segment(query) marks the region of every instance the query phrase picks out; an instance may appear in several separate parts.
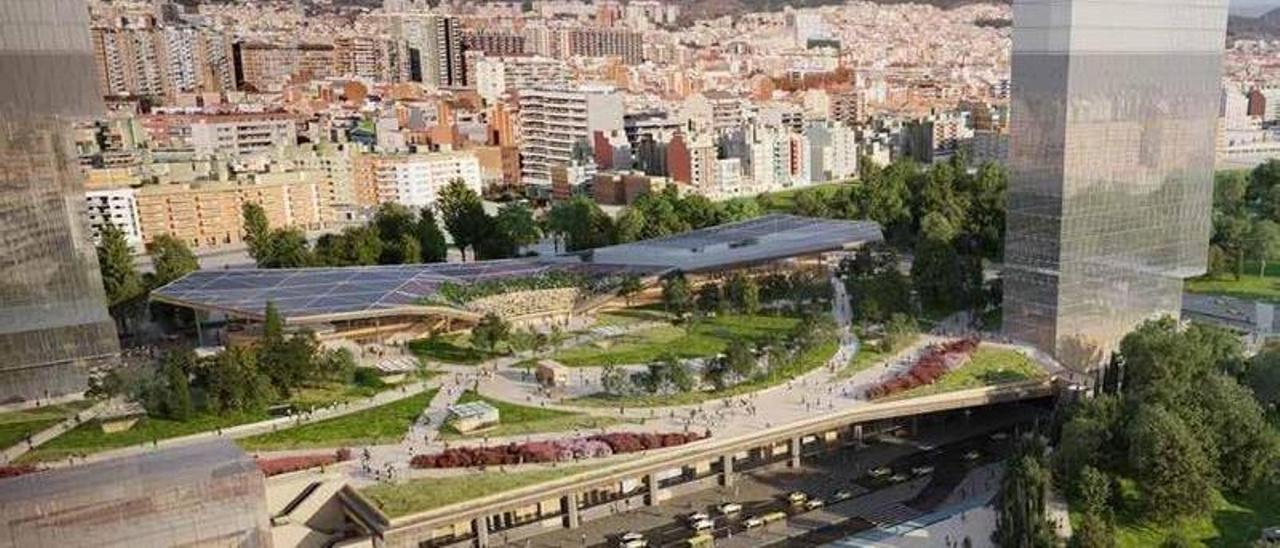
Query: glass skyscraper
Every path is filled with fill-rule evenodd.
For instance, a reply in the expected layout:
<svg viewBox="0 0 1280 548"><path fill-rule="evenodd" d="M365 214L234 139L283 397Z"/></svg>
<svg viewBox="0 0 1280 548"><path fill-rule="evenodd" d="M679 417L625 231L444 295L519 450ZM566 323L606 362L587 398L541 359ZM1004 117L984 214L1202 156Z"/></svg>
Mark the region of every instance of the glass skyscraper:
<svg viewBox="0 0 1280 548"><path fill-rule="evenodd" d="M1182 280L1205 272L1210 231L1215 140L1228 0L1014 0L1014 12L1009 195L1004 286L1004 327L1011 336L1034 344L1066 360L1082 351L1095 359L1146 318L1180 311Z"/></svg>
<svg viewBox="0 0 1280 548"><path fill-rule="evenodd" d="M42 397L84 390L89 367L112 359L119 351L114 324L106 311L95 253L87 234L81 174L69 129L73 121L101 114L103 109L96 82L86 7L82 0L5 0L0 3L0 402Z"/></svg>

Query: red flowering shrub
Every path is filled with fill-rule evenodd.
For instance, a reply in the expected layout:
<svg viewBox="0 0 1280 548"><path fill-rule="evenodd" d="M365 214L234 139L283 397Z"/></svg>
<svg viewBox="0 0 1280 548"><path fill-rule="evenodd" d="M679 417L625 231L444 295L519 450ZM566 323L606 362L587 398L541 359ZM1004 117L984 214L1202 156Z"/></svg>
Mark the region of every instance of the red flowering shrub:
<svg viewBox="0 0 1280 548"><path fill-rule="evenodd" d="M467 447L451 448L434 455L419 455L412 458L409 464L414 468L449 468L479 466L510 465L565 461L581 458L590 458L677 446L701 439L698 434L670 433L610 433L582 438L561 440L541 441L490 447Z"/></svg>
<svg viewBox="0 0 1280 548"><path fill-rule="evenodd" d="M337 452L333 454L324 454L302 455L264 459L257 459L256 462L260 470L268 477L307 469L315 467L330 465L340 461L340 456Z"/></svg>
<svg viewBox="0 0 1280 548"><path fill-rule="evenodd" d="M966 363L981 342L977 339L969 338L956 340L933 346L926 350L907 371L894 378L871 387L867 391L867 397L871 400L879 399L920 387L932 384L948 372Z"/></svg>
<svg viewBox="0 0 1280 548"><path fill-rule="evenodd" d="M15 464L17 465L0 466L0 479L15 477L39 471L40 469L33 464Z"/></svg>

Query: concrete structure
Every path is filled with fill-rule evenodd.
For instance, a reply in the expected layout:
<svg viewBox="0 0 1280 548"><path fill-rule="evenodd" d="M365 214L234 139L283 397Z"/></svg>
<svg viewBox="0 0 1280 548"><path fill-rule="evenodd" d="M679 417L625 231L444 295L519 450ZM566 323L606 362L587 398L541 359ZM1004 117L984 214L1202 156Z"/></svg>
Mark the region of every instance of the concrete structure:
<svg viewBox="0 0 1280 548"><path fill-rule="evenodd" d="M263 476L254 461L228 440L219 440L0 480L0 548L57 547L214 546L237 546L247 548L270 548L272 543Z"/></svg>
<svg viewBox="0 0 1280 548"><path fill-rule="evenodd" d="M520 148L522 159L522 179L525 184L551 185L551 167L572 164L574 146L582 141L589 146L596 131L606 134L623 131L623 106L621 94L611 87L585 85L571 88L547 88L522 91L520 95L520 123L522 134Z"/></svg>
<svg viewBox="0 0 1280 548"><path fill-rule="evenodd" d="M75 0L14 0L5 3L0 21L0 130L0 218L0 402L40 398L84 391L89 367L111 362L119 352L114 323L107 312L96 256L85 222L83 182L71 136L71 122L102 115L103 106L95 81L94 62L85 5Z"/></svg>
<svg viewBox="0 0 1280 548"><path fill-rule="evenodd" d="M1002 386L975 389L892 402L871 404L762 430L754 434L725 439L710 439L592 469L571 476L397 518L389 518L357 491L347 486L337 494L357 528L379 548L398 548L424 545L454 548L492 546L501 542L514 543L558 527L577 528L585 521L664 502L670 498L721 485L732 485L735 475L762 467L799 465L805 455L827 451L861 442L863 436L898 427L894 421L905 418L1015 402L1049 401L1056 392L1050 381L1030 381Z"/></svg>
<svg viewBox="0 0 1280 548"><path fill-rule="evenodd" d="M1010 181L1005 283L1004 327L1010 335L1060 355L1073 348L1110 348L1139 322L1153 316L1179 313L1182 279L1205 273L1208 240L1227 4L1226 0L1178 0L1108 3L1079 0L1016 0L1014 6L1013 100L1011 108Z"/></svg>
<svg viewBox="0 0 1280 548"><path fill-rule="evenodd" d="M320 181L309 176L313 172L289 172L259 176L260 182L237 181L219 182L213 181L182 184L148 185L135 191L136 203L142 242L149 245L159 234L171 234L194 248L213 248L241 244L244 234L242 209L245 202L262 205L271 227L295 227L313 231L324 226L326 218L333 218L321 196Z"/></svg>

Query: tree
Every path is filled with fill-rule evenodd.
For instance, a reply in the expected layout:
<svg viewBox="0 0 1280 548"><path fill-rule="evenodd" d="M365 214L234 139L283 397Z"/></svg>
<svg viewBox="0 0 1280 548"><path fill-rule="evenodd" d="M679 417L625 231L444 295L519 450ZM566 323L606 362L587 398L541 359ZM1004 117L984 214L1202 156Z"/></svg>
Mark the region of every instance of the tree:
<svg viewBox="0 0 1280 548"><path fill-rule="evenodd" d="M1246 379L1249 386L1257 399L1265 409L1274 414L1280 405L1280 345L1272 344L1268 345L1260 352L1250 360Z"/></svg>
<svg viewBox="0 0 1280 548"><path fill-rule="evenodd" d="M166 386L166 396L164 406L164 413L166 417L177 421L184 421L190 418L194 412L190 390L189 377L190 371L194 369L194 354L189 351L183 351L175 353L171 353L164 362L164 368L163 372Z"/></svg>
<svg viewBox="0 0 1280 548"><path fill-rule="evenodd" d="M1116 546L1114 527L1100 515L1092 513L1083 513L1077 521L1069 544L1070 548L1112 548Z"/></svg>
<svg viewBox="0 0 1280 548"><path fill-rule="evenodd" d="M606 364L603 368L601 374L601 386L605 393L617 396L621 396L629 394L632 388L632 384L626 373L623 369L611 364Z"/></svg>
<svg viewBox="0 0 1280 548"><path fill-rule="evenodd" d="M433 263L445 262L447 258L447 241L437 222L434 211L431 207L422 207L416 226L416 231L422 262Z"/></svg>
<svg viewBox="0 0 1280 548"><path fill-rule="evenodd" d="M471 332L471 340L473 345L487 350L491 353L496 352L497 346L508 339L510 332L510 324L494 313L490 312L484 315Z"/></svg>
<svg viewBox="0 0 1280 548"><path fill-rule="evenodd" d="M585 196L577 195L568 201L557 203L548 214L547 225L548 230L563 237L567 251L582 251L611 244L615 230L612 221L594 201Z"/></svg>
<svg viewBox="0 0 1280 548"><path fill-rule="evenodd" d="M1121 341L1120 353L1123 360L1125 376L1122 382L1127 397L1145 403L1162 404L1174 409L1197 379L1202 378L1213 369L1211 349L1197 344L1195 340L1182 334L1175 319L1167 318L1145 322Z"/></svg>
<svg viewBox="0 0 1280 548"><path fill-rule="evenodd" d="M255 257L259 268L299 268L313 265L315 261L305 234L299 228L280 228L272 231L262 240L258 240L257 249Z"/></svg>
<svg viewBox="0 0 1280 548"><path fill-rule="evenodd" d="M265 211L261 205L256 203L245 202L242 207L242 217L245 233L244 240L248 248L249 255L260 263L259 255L266 244L270 234L270 227Z"/></svg>
<svg viewBox="0 0 1280 548"><path fill-rule="evenodd" d="M132 301L145 293L145 289L142 279L135 266L131 248L123 231L108 221L101 229L100 242L97 247L97 256L103 284L109 307L116 308L127 302Z"/></svg>
<svg viewBox="0 0 1280 548"><path fill-rule="evenodd" d="M316 243L314 253L316 264L328 266L363 266L381 264L383 257L383 242L375 224L344 228L339 234L323 234Z"/></svg>
<svg viewBox="0 0 1280 548"><path fill-rule="evenodd" d="M665 310L679 320L689 313L693 305L689 285L683 274L677 273L665 278L662 283L662 299Z"/></svg>
<svg viewBox="0 0 1280 548"><path fill-rule="evenodd" d="M530 208L522 203L513 203L502 207L494 221L494 230L490 237L498 241L504 257L516 256L520 248L532 245L538 242L541 237L541 232Z"/></svg>
<svg viewBox="0 0 1280 548"><path fill-rule="evenodd" d="M759 287L754 279L741 273L735 273L729 279L726 290L728 300L734 309L745 314L754 314L758 312L760 304L759 293Z"/></svg>
<svg viewBox="0 0 1280 548"><path fill-rule="evenodd" d="M413 211L403 205L391 201L380 205L371 222L381 244L378 264L414 264L421 261L421 254L417 234L417 220Z"/></svg>
<svg viewBox="0 0 1280 548"><path fill-rule="evenodd" d="M727 345L725 351L725 364L729 372L739 379L745 380L750 378L755 371L757 364L755 356L747 342L741 339L733 339Z"/></svg>
<svg viewBox="0 0 1280 548"><path fill-rule="evenodd" d="M1045 499L1049 485L1049 475L1044 466L1042 449L1037 443L1026 442L1009 462L1001 487L997 528L993 535L993 541L999 546L1034 548L1050 548L1056 545L1053 529L1045 514Z"/></svg>
<svg viewBox="0 0 1280 548"><path fill-rule="evenodd" d="M627 275L622 280L619 286L618 295L623 297L628 307L632 306L632 299L643 290L643 285L639 277L635 275Z"/></svg>
<svg viewBox="0 0 1280 548"><path fill-rule="evenodd" d="M1214 207L1223 213L1232 216L1244 213L1247 202L1246 196L1248 192L1249 182L1248 174L1243 171L1220 171L1215 174L1214 197Z"/></svg>
<svg viewBox="0 0 1280 548"><path fill-rule="evenodd" d="M1214 372L1196 383L1196 388L1188 392L1190 402L1177 408L1216 471L1222 487L1237 492L1245 492L1262 482L1270 471L1276 455L1276 442L1262 410L1250 391L1225 374Z"/></svg>
<svg viewBox="0 0 1280 548"><path fill-rule="evenodd" d="M1267 262L1280 256L1280 225L1273 221L1264 219L1253 224L1249 239L1251 248L1254 250L1256 258L1259 262L1259 276L1265 276Z"/></svg>
<svg viewBox="0 0 1280 548"><path fill-rule="evenodd" d="M150 247L150 253L155 271L151 286L158 287L165 285L199 269L199 264L196 256L184 242L168 234L162 234L155 237Z"/></svg>
<svg viewBox="0 0 1280 548"><path fill-rule="evenodd" d="M1086 465L1080 472L1079 478L1075 484L1076 497L1079 502L1079 508L1083 513L1101 516L1107 516L1111 507L1111 494L1113 488L1111 478L1105 473L1091 466Z"/></svg>
<svg viewBox="0 0 1280 548"><path fill-rule="evenodd" d="M915 319L905 314L895 313L886 324L884 329L883 348L885 352L895 352L900 349L918 333L919 329Z"/></svg>
<svg viewBox="0 0 1280 548"><path fill-rule="evenodd" d="M483 210L483 204L480 196L460 179L454 179L441 192L437 202L441 216L447 230L462 253L462 257L465 262L467 248L472 248L481 242L490 226L488 217Z"/></svg>
<svg viewBox="0 0 1280 548"><path fill-rule="evenodd" d="M1182 420L1159 404L1147 404L1139 407L1129 426L1129 466L1134 472L1139 488L1143 493L1146 514L1160 521L1166 521L1198 515L1208 510L1212 502L1211 463L1198 442Z"/></svg>

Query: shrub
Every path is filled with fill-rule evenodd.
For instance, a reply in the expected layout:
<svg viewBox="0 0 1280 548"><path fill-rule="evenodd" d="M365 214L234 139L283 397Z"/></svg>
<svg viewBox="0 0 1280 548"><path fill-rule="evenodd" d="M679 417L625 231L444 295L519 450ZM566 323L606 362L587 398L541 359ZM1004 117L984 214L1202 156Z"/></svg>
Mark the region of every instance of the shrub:
<svg viewBox="0 0 1280 548"><path fill-rule="evenodd" d="M596 458L662 448L673 447L701 439L698 434L672 433L661 434L645 433L611 433L600 435L562 440L540 441L489 447L467 447L451 448L434 455L418 455L411 459L410 465L415 468L447 468L557 462L586 458Z"/></svg>
<svg viewBox="0 0 1280 548"><path fill-rule="evenodd" d="M879 399L920 387L932 384L947 373L965 363L977 349L980 340L972 338L966 338L935 345L926 350L907 371L894 378L867 389L867 398L871 400Z"/></svg>

